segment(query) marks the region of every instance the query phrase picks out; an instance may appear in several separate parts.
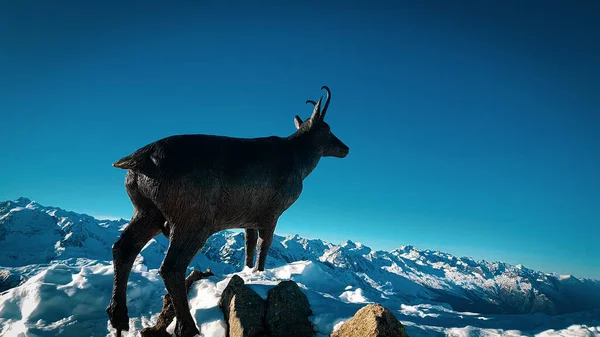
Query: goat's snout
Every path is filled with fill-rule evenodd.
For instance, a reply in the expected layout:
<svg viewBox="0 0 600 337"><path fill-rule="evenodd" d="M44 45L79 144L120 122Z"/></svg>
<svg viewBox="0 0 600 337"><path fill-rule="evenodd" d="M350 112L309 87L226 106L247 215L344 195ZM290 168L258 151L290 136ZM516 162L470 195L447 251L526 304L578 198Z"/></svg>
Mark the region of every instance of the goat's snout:
<svg viewBox="0 0 600 337"><path fill-rule="evenodd" d="M346 157L349 153L349 147L344 144L343 145L342 143L343 147L341 151L342 155L341 159L342 158Z"/></svg>
<svg viewBox="0 0 600 337"><path fill-rule="evenodd" d="M346 157L349 153L349 147L345 144L338 138L334 135L332 133L330 143L330 148L328 155L340 158L342 158Z"/></svg>

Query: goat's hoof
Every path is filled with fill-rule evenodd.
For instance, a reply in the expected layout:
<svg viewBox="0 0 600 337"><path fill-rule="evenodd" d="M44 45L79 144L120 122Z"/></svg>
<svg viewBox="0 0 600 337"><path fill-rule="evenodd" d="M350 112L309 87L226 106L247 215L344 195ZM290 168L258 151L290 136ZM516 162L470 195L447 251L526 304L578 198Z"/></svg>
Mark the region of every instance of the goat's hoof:
<svg viewBox="0 0 600 337"><path fill-rule="evenodd" d="M129 319L127 310L127 306L120 306L112 302L106 309L110 322L112 327L118 330L122 330L129 331Z"/></svg>
<svg viewBox="0 0 600 337"><path fill-rule="evenodd" d="M189 324L181 324L177 323L175 331L175 335L178 337L192 337L196 336L200 334L200 332L195 325L193 322Z"/></svg>
<svg viewBox="0 0 600 337"><path fill-rule="evenodd" d="M166 329L162 329L154 327L150 327L144 329L140 331L140 335L143 337L171 337L172 335L167 332Z"/></svg>

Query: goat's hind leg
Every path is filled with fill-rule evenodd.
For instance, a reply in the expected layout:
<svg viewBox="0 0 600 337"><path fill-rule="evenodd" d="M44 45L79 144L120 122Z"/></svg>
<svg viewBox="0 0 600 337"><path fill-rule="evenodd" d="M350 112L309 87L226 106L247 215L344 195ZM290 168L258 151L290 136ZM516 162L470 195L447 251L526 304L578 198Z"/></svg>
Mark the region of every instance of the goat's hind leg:
<svg viewBox="0 0 600 337"><path fill-rule="evenodd" d="M182 229L176 225L171 224L170 243L164 260L159 270L159 273L163 279L166 288L171 299L177 320L175 334L179 337L190 337L200 334L190 312L185 281L185 273L188 266L196 254L204 245L210 234L206 232L202 227L190 227Z"/></svg>
<svg viewBox="0 0 600 337"><path fill-rule="evenodd" d="M254 265L254 258L257 244L258 236L258 231L255 229L245 229L245 266L252 268Z"/></svg>
<svg viewBox="0 0 600 337"><path fill-rule="evenodd" d="M126 302L126 290L129 277L132 266L135 259L147 242L161 232L161 226L164 221L164 219L158 211L144 212L138 212L137 209L132 219L113 246L113 257L114 279L112 296L111 301L106 310L113 328L117 329L117 336L121 330L129 330L129 321Z"/></svg>
<svg viewBox="0 0 600 337"><path fill-rule="evenodd" d="M260 271L264 271L267 256L273 239L274 231L276 226L276 222L274 222L273 225L266 227L266 229L261 229L258 233L259 237L258 242L258 249L257 260L253 272Z"/></svg>

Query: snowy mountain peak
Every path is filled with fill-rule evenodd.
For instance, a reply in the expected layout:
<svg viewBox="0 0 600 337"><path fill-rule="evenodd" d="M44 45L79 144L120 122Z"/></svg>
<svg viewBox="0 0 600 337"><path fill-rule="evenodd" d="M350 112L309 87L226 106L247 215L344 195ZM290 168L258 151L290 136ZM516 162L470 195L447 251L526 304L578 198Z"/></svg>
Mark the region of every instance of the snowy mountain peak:
<svg viewBox="0 0 600 337"><path fill-rule="evenodd" d="M303 238L298 235L299 234L293 234L295 235L290 235L286 236L286 240L300 240Z"/></svg>
<svg viewBox="0 0 600 337"><path fill-rule="evenodd" d="M14 201L16 204L22 207L26 207L23 205L27 205L33 202L31 201L33 200L24 197L20 197Z"/></svg>
<svg viewBox="0 0 600 337"><path fill-rule="evenodd" d="M365 249L365 248L370 250L370 248L363 245L362 243L358 242L354 242L351 240L347 240L340 245L340 246L345 248L348 249L358 250Z"/></svg>
<svg viewBox="0 0 600 337"><path fill-rule="evenodd" d="M0 214L3 214L15 208L28 208L26 207L33 203L30 199L22 197L19 198L15 200L10 200L0 203Z"/></svg>
<svg viewBox="0 0 600 337"><path fill-rule="evenodd" d="M422 250L417 248L412 245L404 245L392 250L399 253L400 254L411 254L411 253L415 256L420 256L418 255L422 252L425 252ZM426 253L427 252L429 251L425 251Z"/></svg>

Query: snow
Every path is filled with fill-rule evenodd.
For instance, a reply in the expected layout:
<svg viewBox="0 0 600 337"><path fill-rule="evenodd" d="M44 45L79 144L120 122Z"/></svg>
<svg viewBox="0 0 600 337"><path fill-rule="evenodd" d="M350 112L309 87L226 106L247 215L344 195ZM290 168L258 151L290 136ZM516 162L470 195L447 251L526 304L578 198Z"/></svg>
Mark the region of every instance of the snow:
<svg viewBox="0 0 600 337"><path fill-rule="evenodd" d="M109 327L104 309L109 300L113 269L109 262L90 262L87 266L73 266L66 263L57 263L49 265L23 284L9 290L0 297L0 322L3 327L0 331L1 336L40 336L49 334L55 336L107 336ZM314 313L313 319L321 336L325 336L354 314L362 306L353 301L345 302L314 290L299 282L299 278L311 280L315 286L319 270L305 267L311 263L306 262L253 274L248 269L237 273L254 290L264 299L270 287L275 286L283 272L300 284L302 291L307 295ZM431 335L464 336L521 336L521 331L513 329L488 328L476 325L478 321L499 320L509 326L515 324L512 317L503 318L492 316L486 317L476 313L458 313L445 306L427 305L402 305L396 312L411 336L419 336L421 328ZM164 288L155 268L148 271L133 271L128 291L131 332L125 332L123 336L136 336L137 331L154 323L161 308L160 296L164 295ZM233 274L227 274L198 281L189 292L191 313L205 336L224 336L226 325L216 303ZM570 324L561 329L545 329L535 336L598 336L600 329L600 320L596 326ZM361 288L342 293L351 292L355 298L360 297ZM516 320L526 320L528 315L520 315ZM575 315L569 319L574 321L581 316ZM175 327L172 323L169 332ZM537 318L540 323L545 319Z"/></svg>
<svg viewBox="0 0 600 337"><path fill-rule="evenodd" d="M392 311L405 326L409 336L600 336L600 282L539 272L520 266L455 257L448 254L404 246L390 252L374 251L363 244L350 241L337 245L299 236L275 237L264 272L252 273L250 268L241 268L244 254L243 233L221 232L212 236L204 249L194 260L192 267L203 270L210 267L216 275L196 282L189 293L190 310L204 336L224 336L226 327L222 313L217 306L219 297L233 275L237 274L263 298L281 280L293 279L307 296L314 314L311 318L318 331L317 336L327 336L368 303L380 303ZM127 221L99 220L89 216L43 206L24 198L0 204L0 292L0 336L108 336L111 330L105 311L110 299L112 284L111 246ZM157 271L169 241L159 236L145 247L135 263L128 287L128 302L131 330L123 336L136 336L142 328L153 325L161 309L165 287ZM500 310L516 312L509 315L497 314ZM174 322L167 331L173 332Z"/></svg>
<svg viewBox="0 0 600 337"><path fill-rule="evenodd" d="M369 301L363 296L362 289L360 288L355 289L357 290L349 290L342 293L339 297L343 302L350 303L366 303Z"/></svg>

